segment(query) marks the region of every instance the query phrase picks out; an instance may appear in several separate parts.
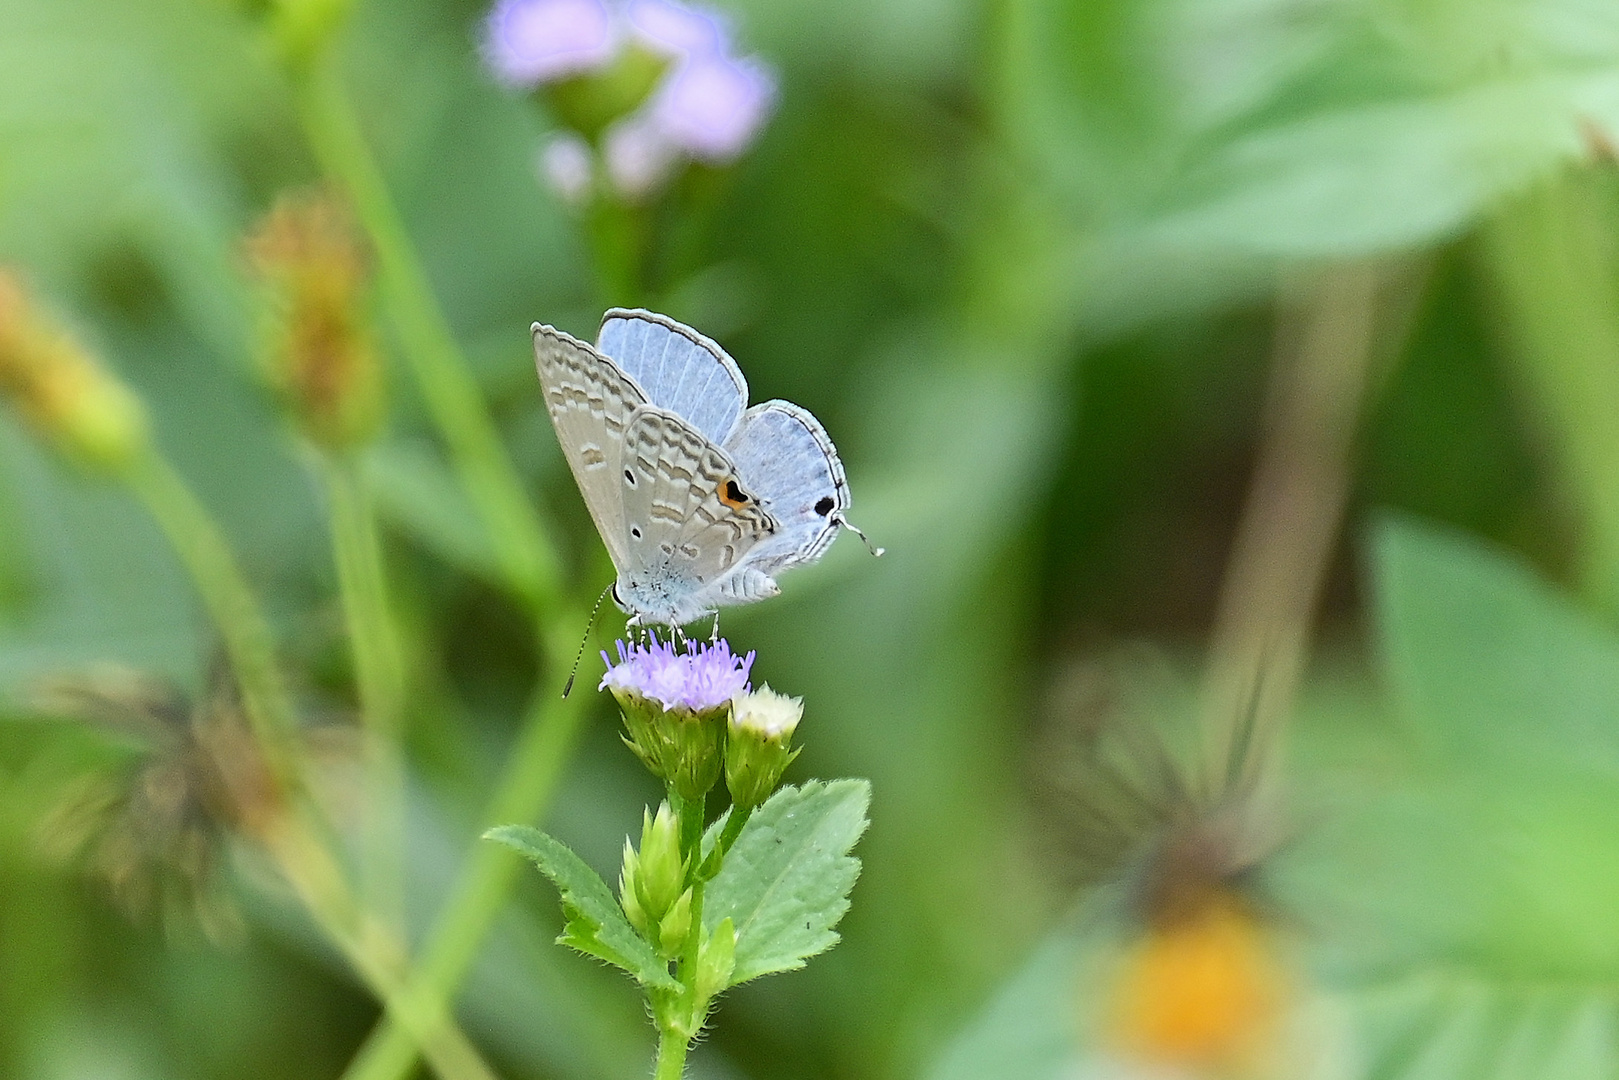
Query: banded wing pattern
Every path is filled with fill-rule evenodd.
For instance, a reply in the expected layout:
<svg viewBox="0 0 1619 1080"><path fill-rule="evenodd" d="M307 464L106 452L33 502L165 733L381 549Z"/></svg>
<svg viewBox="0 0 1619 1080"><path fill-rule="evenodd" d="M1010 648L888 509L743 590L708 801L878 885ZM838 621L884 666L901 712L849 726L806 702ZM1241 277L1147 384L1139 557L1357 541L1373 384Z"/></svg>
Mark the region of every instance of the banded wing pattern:
<svg viewBox="0 0 1619 1080"><path fill-rule="evenodd" d="M650 403L677 415L717 446L723 446L736 428L747 405L748 385L735 361L714 341L667 317L639 309L613 309L607 312L598 335L597 351L609 357L644 390Z"/></svg>
<svg viewBox="0 0 1619 1080"><path fill-rule="evenodd" d="M690 622L711 608L710 587L736 568L753 548L776 532L776 523L742 482L730 457L677 414L649 405L635 410L626 427L622 464L621 493L628 557L620 563L620 600L650 621L673 623Z"/></svg>
<svg viewBox="0 0 1619 1080"><path fill-rule="evenodd" d="M769 401L749 409L726 447L740 475L746 479L778 526L777 531L748 553L748 564L767 574L818 560L834 540L852 501L841 462L823 426L806 410L785 401Z"/></svg>
<svg viewBox="0 0 1619 1080"><path fill-rule="evenodd" d="M613 363L590 346L554 328L536 323L532 328L536 365L547 407L561 447L594 522L616 566L623 568L630 556L624 517L624 504L620 496L624 433L632 413L648 402L645 393Z"/></svg>

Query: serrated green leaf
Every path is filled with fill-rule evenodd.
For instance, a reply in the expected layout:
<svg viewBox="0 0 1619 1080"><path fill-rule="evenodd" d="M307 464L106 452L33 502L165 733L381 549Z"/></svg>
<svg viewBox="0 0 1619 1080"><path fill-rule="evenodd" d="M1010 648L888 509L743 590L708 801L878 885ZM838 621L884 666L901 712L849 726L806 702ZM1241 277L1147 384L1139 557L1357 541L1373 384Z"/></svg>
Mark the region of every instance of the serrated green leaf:
<svg viewBox="0 0 1619 1080"><path fill-rule="evenodd" d="M708 889L704 917L711 930L727 917L733 920L738 936L731 986L773 972L796 969L840 940L834 928L849 905L849 895L860 870L859 860L848 854L868 825L869 783L860 779L782 787L753 814Z"/></svg>
<svg viewBox="0 0 1619 1080"><path fill-rule="evenodd" d="M650 946L630 924L606 883L579 857L559 841L538 830L523 826L505 826L489 830L484 837L504 844L527 856L558 887L567 921L559 942L625 970L642 984L667 989L678 988L665 963L659 960Z"/></svg>

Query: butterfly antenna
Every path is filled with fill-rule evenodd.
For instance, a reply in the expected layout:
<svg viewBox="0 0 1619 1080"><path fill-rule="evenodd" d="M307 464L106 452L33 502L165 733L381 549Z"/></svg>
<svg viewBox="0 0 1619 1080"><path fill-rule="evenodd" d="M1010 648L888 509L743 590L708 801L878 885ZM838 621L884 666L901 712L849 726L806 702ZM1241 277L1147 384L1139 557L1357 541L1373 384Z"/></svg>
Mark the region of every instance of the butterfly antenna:
<svg viewBox="0 0 1619 1080"><path fill-rule="evenodd" d="M840 514L835 519L836 524L851 531L863 541L873 556L879 557L885 554L886 549L874 546L864 532L850 522Z"/></svg>
<svg viewBox="0 0 1619 1080"><path fill-rule="evenodd" d="M609 584L601 593L594 605L583 637L562 693L562 698L566 700L572 689L583 654L588 643L596 621L603 603L613 586Z"/></svg>

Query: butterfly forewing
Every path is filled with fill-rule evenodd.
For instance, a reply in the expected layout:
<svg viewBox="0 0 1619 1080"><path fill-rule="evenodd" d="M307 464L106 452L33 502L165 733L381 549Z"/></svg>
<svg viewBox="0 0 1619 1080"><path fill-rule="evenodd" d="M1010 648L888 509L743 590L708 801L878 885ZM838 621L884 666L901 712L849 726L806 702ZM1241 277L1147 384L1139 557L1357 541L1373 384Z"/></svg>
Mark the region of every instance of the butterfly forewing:
<svg viewBox="0 0 1619 1080"><path fill-rule="evenodd" d="M560 444L597 529L616 566L623 569L632 555L626 540L625 507L621 497L625 429L633 412L648 401L644 392L618 366L590 346L548 326L536 324L532 328L536 365L547 405Z"/></svg>
<svg viewBox="0 0 1619 1080"><path fill-rule="evenodd" d="M636 585L678 596L692 596L736 567L746 554L775 531L776 524L738 477L737 469L726 453L677 415L652 405L637 409L626 426L622 496L630 558L621 568Z"/></svg>
<svg viewBox="0 0 1619 1080"><path fill-rule="evenodd" d="M686 326L661 315L638 309L612 309L605 314L598 338L597 351L609 357L644 390L650 403L677 415L716 445L723 445L734 432L747 405L748 385L734 360L715 342Z"/></svg>
<svg viewBox="0 0 1619 1080"><path fill-rule="evenodd" d="M770 401L748 410L739 428L725 447L743 480L761 499L765 509L779 525L775 533L748 553L747 563L768 574L819 559L837 535L839 524L851 501L843 467L831 440L817 420L805 410L788 402Z"/></svg>

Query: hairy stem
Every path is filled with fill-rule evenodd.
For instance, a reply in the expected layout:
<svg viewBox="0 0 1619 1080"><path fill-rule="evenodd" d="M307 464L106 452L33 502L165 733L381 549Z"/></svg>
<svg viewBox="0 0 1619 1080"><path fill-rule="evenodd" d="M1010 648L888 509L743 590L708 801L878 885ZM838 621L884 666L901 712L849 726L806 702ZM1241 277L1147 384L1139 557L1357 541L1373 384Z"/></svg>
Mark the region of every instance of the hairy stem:
<svg viewBox="0 0 1619 1080"><path fill-rule="evenodd" d="M690 1044L685 1036L663 1028L660 1033L654 1080L681 1080L684 1074L684 1067Z"/></svg>

